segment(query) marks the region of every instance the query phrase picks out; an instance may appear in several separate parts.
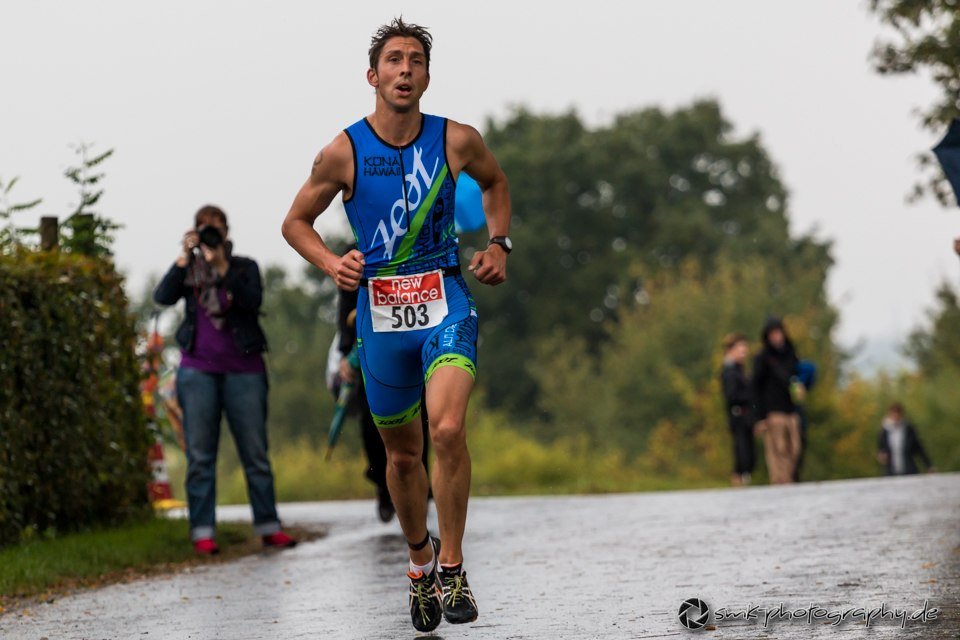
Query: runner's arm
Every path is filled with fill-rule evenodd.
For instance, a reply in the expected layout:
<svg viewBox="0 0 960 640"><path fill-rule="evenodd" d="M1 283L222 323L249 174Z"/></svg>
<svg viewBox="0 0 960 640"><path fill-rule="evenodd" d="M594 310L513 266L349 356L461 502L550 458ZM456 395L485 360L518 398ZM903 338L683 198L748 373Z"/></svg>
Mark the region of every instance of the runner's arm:
<svg viewBox="0 0 960 640"><path fill-rule="evenodd" d="M309 262L323 271L334 280L338 287L348 290L356 290L364 263L362 253L354 250L341 257L336 255L324 242L313 226L316 218L328 208L338 193L345 191L352 180L353 163L352 148L345 134L341 133L316 156L309 176L297 194L282 224L282 234L289 244Z"/></svg>
<svg viewBox="0 0 960 640"><path fill-rule="evenodd" d="M509 235L511 209L508 180L502 169L476 129L453 121L448 121L448 140L454 157L459 161L460 169L476 180L482 192L483 205L490 237ZM482 251L477 252L471 262L470 269L481 283L494 285L502 283L506 277L506 252L498 245L494 244Z"/></svg>

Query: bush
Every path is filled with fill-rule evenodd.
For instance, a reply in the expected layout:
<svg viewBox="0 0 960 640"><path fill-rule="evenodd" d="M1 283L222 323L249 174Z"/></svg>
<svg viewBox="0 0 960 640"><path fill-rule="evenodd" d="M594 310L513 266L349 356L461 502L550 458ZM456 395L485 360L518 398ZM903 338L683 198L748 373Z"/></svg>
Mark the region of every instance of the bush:
<svg viewBox="0 0 960 640"><path fill-rule="evenodd" d="M0 257L0 408L0 546L30 538L33 534L82 529L94 524L110 524L142 512L147 506L147 450L150 443L138 391L139 374L135 351L135 333L120 278L109 261L55 253L36 254L22 253Z"/></svg>

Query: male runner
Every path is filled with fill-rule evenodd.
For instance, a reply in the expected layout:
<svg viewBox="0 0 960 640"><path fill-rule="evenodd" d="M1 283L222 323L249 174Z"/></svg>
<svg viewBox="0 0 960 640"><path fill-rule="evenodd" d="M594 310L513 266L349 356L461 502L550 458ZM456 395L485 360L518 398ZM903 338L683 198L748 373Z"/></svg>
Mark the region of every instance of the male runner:
<svg viewBox="0 0 960 640"><path fill-rule="evenodd" d="M410 613L416 630L435 630L442 616L452 623L472 622L479 614L462 568L462 550L471 472L464 425L466 409L476 373L477 316L474 302L460 272L453 216L455 181L463 170L481 186L490 239L486 249L475 253L468 268L481 284L496 285L505 281L509 238L510 205L507 178L475 128L420 112L420 99L428 87L432 36L422 27L396 19L373 34L366 79L376 92L375 111L336 136L315 158L311 174L295 198L283 224L283 236L306 260L326 272L340 289L360 289L357 322L359 350L368 401L388 453L387 483L410 551ZM359 248L339 257L326 246L312 224L340 192ZM426 527L428 479L420 458L423 441L419 418L421 391L425 383L430 433L436 453L432 487L438 515L440 540L431 537Z"/></svg>

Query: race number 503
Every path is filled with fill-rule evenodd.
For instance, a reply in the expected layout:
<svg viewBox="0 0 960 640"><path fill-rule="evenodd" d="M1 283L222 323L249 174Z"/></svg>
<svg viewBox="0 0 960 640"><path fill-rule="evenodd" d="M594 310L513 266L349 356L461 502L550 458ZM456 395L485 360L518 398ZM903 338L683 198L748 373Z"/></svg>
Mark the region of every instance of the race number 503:
<svg viewBox="0 0 960 640"><path fill-rule="evenodd" d="M392 332L418 330L436 326L446 317L448 310L442 274L439 270L422 274L376 278L371 278L368 283L370 305L373 330L377 332Z"/></svg>
<svg viewBox="0 0 960 640"><path fill-rule="evenodd" d="M424 328L428 326L430 321L427 304L420 304L415 307L409 306L395 306L391 308L391 316L393 320L391 327L396 330L403 328L409 329Z"/></svg>

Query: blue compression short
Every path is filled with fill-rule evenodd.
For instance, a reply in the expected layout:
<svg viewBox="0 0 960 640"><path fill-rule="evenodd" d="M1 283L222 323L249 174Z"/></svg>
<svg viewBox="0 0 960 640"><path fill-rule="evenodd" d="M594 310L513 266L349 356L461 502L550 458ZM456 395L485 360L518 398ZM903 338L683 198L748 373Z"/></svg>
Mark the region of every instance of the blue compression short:
<svg viewBox="0 0 960 640"><path fill-rule="evenodd" d="M472 377L476 378L478 318L474 301L461 274L444 276L444 286L448 309L446 317L436 326L425 329L395 332L373 332L368 291L363 286L358 297L357 319L358 351L369 407L377 427L386 428L404 425L419 415L423 386L436 369L443 366L456 366L468 372Z"/></svg>

